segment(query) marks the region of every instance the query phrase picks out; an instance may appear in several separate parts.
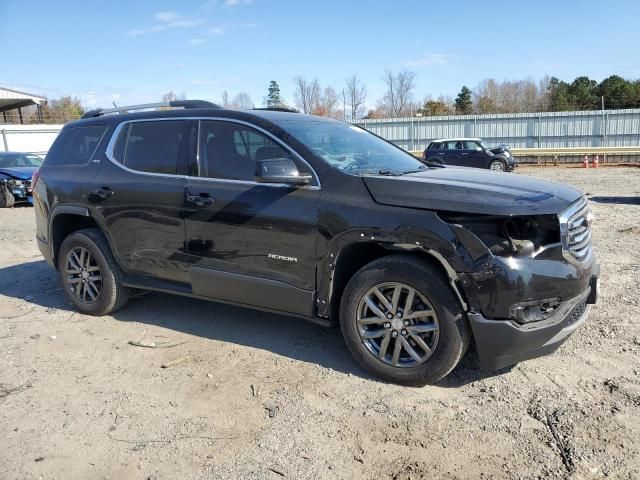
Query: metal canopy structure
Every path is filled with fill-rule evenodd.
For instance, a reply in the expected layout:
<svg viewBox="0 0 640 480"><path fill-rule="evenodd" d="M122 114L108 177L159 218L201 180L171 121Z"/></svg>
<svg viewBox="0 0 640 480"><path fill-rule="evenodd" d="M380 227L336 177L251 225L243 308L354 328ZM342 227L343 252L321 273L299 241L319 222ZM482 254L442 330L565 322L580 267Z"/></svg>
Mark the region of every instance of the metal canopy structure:
<svg viewBox="0 0 640 480"><path fill-rule="evenodd" d="M13 110L18 110L18 114L22 125L23 121L22 108L25 107L36 105L38 117L41 118L41 105L46 103L46 98L39 96L6 88L0 87L0 111L5 124L7 121L7 112Z"/></svg>

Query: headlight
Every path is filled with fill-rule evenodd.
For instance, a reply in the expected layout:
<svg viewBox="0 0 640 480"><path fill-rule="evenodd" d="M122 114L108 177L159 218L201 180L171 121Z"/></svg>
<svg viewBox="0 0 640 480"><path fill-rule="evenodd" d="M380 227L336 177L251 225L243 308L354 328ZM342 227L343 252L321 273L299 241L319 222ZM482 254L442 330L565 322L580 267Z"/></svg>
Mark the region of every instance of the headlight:
<svg viewBox="0 0 640 480"><path fill-rule="evenodd" d="M484 215L466 215L462 216L440 213L440 217L448 223L458 225L474 234L490 251L494 255L502 257L523 257L530 256L542 246L560 242L559 226L556 217L551 215L526 216L518 217L504 217Z"/></svg>
<svg viewBox="0 0 640 480"><path fill-rule="evenodd" d="M22 186L23 182L20 180L14 179L10 179L7 183L12 186Z"/></svg>

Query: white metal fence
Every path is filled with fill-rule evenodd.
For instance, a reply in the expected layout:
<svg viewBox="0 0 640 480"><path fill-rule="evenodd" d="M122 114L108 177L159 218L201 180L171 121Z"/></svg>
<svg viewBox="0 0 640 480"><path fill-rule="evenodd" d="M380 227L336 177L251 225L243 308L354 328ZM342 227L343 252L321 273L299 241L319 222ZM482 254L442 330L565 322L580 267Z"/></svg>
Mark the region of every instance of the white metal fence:
<svg viewBox="0 0 640 480"><path fill-rule="evenodd" d="M515 148L627 147L640 146L640 109L621 110L531 113L454 116L414 117L406 118L363 120L357 124L408 150L423 150L431 140L438 138L465 137L481 137L491 145L506 143ZM63 125L0 125L0 151L23 151L42 154L47 152Z"/></svg>
<svg viewBox="0 0 640 480"><path fill-rule="evenodd" d="M46 154L55 139L63 126L61 125L11 125L0 125L0 151L13 151L26 152L40 154Z"/></svg>
<svg viewBox="0 0 640 480"><path fill-rule="evenodd" d="M489 145L508 144L515 148L551 148L640 146L640 109L622 110L561 112L450 116L417 117L386 119L364 120L357 123L361 126L407 150L424 150L430 141L438 138L477 137L483 138Z"/></svg>

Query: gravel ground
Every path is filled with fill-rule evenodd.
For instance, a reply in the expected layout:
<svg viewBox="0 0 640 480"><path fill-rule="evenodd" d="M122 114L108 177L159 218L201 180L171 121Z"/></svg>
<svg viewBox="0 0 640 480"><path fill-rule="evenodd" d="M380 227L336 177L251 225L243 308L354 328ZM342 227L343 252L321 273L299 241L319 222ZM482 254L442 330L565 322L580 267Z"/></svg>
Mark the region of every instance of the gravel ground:
<svg viewBox="0 0 640 480"><path fill-rule="evenodd" d="M112 316L97 318L76 314L65 301L55 273L40 257L34 238L34 217L30 207L0 211L0 478L88 479L241 478L378 478L382 479L453 478L640 478L640 328L637 322L640 280L640 169L521 168L519 173L572 183L589 195L597 220L594 228L595 248L602 267L601 298L588 320L554 355L522 363L508 371L490 375L479 370L471 354L441 385L416 389L386 384L369 377L353 363L337 331L294 319L162 294L146 294ZM129 345L128 341L164 342L172 348L145 348Z"/></svg>

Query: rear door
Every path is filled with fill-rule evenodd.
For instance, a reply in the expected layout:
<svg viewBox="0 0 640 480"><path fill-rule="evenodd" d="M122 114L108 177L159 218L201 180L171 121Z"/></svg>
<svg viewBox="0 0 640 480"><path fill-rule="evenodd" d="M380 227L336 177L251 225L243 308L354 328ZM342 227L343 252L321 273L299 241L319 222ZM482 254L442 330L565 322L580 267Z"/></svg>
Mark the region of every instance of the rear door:
<svg viewBox="0 0 640 480"><path fill-rule="evenodd" d="M107 148L106 158L90 192L89 198L97 217L105 226L110 237L116 259L127 274L137 274L179 282L188 282L185 242L185 229L183 213L187 168L190 145L195 142L195 122L181 119L132 121L120 125Z"/></svg>
<svg viewBox="0 0 640 480"><path fill-rule="evenodd" d="M255 182L256 161L274 158L292 158L302 173L313 173L310 167L285 146L265 132L244 123L227 120L201 120L199 130L198 175L189 177L187 182L186 231L187 244L192 263L189 271L193 293L220 300L306 315L311 315L314 305L318 203L320 191L316 177L313 185L300 187L282 184L268 184Z"/></svg>

